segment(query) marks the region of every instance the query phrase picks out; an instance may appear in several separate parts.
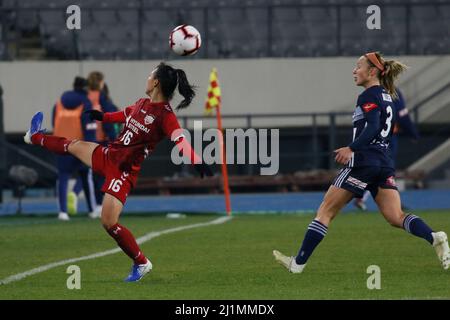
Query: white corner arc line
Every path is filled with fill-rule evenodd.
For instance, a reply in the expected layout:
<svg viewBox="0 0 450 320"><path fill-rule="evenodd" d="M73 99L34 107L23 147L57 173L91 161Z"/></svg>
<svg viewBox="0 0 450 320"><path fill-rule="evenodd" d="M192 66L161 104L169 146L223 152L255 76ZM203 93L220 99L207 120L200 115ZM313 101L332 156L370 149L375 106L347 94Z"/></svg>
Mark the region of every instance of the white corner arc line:
<svg viewBox="0 0 450 320"><path fill-rule="evenodd" d="M0 285L5 285L14 282L19 281L25 278L60 266L81 261L89 260L117 253L123 251L119 248L109 250L100 252L89 255L60 261L41 266L21 273L16 274L0 280ZM232 217L227 216L225 217L221 217L208 222L194 224L172 228L160 231L156 231L148 233L143 236L136 239L137 243L141 244L153 239L162 235L190 229L212 225L216 225L224 223L232 219Z"/></svg>

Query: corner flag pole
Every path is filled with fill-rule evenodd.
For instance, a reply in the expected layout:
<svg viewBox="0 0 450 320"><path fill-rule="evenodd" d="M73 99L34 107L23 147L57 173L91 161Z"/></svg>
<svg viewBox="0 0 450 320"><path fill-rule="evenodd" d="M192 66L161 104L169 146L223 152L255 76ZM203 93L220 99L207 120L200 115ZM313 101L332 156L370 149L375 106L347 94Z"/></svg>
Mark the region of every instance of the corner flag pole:
<svg viewBox="0 0 450 320"><path fill-rule="evenodd" d="M223 185L225 198L226 210L228 216L232 215L231 214L230 192L229 187L228 176L226 156L226 151L223 136L223 131L221 117L221 103L217 103L216 112L219 133L220 153L221 165L223 181Z"/></svg>
<svg viewBox="0 0 450 320"><path fill-rule="evenodd" d="M229 187L227 167L226 152L223 135L223 131L221 115L221 92L220 87L218 82L217 69L213 68L210 74L208 91L205 106L205 113L210 114L215 107L219 134L219 149L221 164L223 187L225 197L226 211L228 216L232 215L231 214L230 193Z"/></svg>

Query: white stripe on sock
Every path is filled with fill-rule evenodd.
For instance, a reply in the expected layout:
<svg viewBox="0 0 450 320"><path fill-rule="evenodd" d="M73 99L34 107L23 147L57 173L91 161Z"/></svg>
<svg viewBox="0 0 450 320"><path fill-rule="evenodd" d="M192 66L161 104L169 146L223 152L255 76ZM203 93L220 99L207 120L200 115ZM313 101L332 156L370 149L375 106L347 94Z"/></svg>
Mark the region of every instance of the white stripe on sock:
<svg viewBox="0 0 450 320"><path fill-rule="evenodd" d="M313 222L309 225L313 225L324 231L325 233L327 232L327 228L320 223L315 220L313 220Z"/></svg>
<svg viewBox="0 0 450 320"><path fill-rule="evenodd" d="M309 226L308 229L311 230L315 231L319 233L324 236L326 235L326 231L325 233L321 230L317 228L316 228L313 226Z"/></svg>
<svg viewBox="0 0 450 320"><path fill-rule="evenodd" d="M411 214L405 219L405 223L404 223L406 231L410 233L411 233L410 226L410 225L413 220L419 218L416 216Z"/></svg>

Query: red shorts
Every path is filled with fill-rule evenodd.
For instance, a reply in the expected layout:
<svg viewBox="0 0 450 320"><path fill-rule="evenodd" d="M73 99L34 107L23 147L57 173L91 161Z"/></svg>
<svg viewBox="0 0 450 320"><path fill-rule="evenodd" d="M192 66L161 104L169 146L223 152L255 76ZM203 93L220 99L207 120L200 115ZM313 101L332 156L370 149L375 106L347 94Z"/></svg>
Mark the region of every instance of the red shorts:
<svg viewBox="0 0 450 320"><path fill-rule="evenodd" d="M117 163L113 163L108 155L108 148L100 145L94 149L92 156L92 171L105 177L105 181L101 189L101 191L112 195L125 205L126 199L137 180L137 176L138 172L128 172L120 170Z"/></svg>

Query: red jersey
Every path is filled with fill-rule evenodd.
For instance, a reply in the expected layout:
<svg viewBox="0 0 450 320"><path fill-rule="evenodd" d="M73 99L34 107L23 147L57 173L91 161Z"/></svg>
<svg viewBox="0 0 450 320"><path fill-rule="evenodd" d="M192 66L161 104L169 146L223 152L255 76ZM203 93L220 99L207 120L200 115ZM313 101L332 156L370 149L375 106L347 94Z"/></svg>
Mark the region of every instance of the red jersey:
<svg viewBox="0 0 450 320"><path fill-rule="evenodd" d="M174 130L180 129L178 121L169 103L168 102L152 103L150 99L139 99L134 105L127 107L122 111L113 113L105 113L103 122L120 122L126 124L117 139L109 144L107 151L112 162L117 164L120 170L129 172L132 171L139 171L142 162L155 148L158 143L166 137L170 138ZM176 136L174 140L178 140Z"/></svg>

